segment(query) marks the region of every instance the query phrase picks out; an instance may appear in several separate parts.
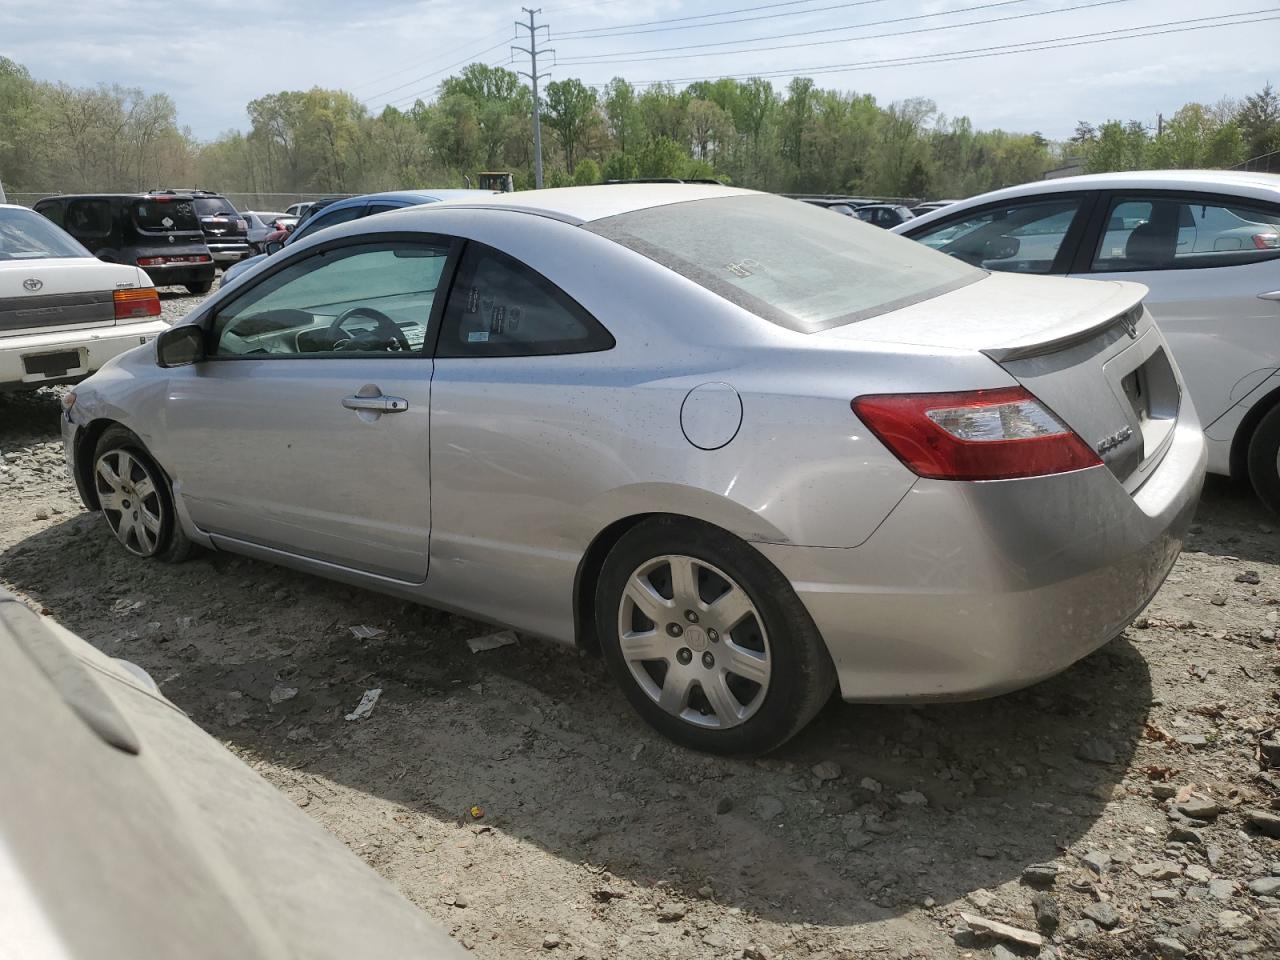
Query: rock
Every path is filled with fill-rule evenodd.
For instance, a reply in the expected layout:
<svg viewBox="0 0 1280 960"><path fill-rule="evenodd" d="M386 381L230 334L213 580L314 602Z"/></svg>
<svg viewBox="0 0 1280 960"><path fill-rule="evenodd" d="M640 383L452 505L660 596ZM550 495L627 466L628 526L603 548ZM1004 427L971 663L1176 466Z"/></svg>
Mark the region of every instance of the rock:
<svg viewBox="0 0 1280 960"><path fill-rule="evenodd" d="M1193 819L1210 821L1214 819L1222 812L1222 808L1213 800L1200 797L1192 797L1186 801L1174 804L1173 809L1184 816Z"/></svg>
<svg viewBox="0 0 1280 960"><path fill-rule="evenodd" d="M1039 934L975 915L961 912L960 918L976 934L1037 949L1044 945L1043 937Z"/></svg>
<svg viewBox="0 0 1280 960"><path fill-rule="evenodd" d="M811 772L815 778L822 782L832 781L838 779L842 776L842 770L839 764L829 761L823 761L811 767Z"/></svg>
<svg viewBox="0 0 1280 960"><path fill-rule="evenodd" d="M1193 864L1186 867L1184 871L1185 876L1194 881L1201 883L1208 883L1212 877L1212 872L1207 868L1198 864Z"/></svg>
<svg viewBox="0 0 1280 960"><path fill-rule="evenodd" d="M1081 859L1082 863L1099 876L1105 875L1111 864L1111 857L1107 853L1099 851L1088 851Z"/></svg>
<svg viewBox="0 0 1280 960"><path fill-rule="evenodd" d="M1246 821L1260 832L1270 837L1280 839L1280 815L1275 814L1260 810L1245 810L1244 814Z"/></svg>
<svg viewBox="0 0 1280 960"><path fill-rule="evenodd" d="M1232 953L1238 956L1247 956L1257 952L1262 949L1262 944L1253 940L1244 940L1236 943L1232 948Z"/></svg>
<svg viewBox="0 0 1280 960"><path fill-rule="evenodd" d="M1215 606L1225 606L1227 599L1226 595L1221 592L1214 593L1210 599L1211 604Z"/></svg>
<svg viewBox="0 0 1280 960"><path fill-rule="evenodd" d="M1059 871L1059 867L1055 864L1049 863L1030 864L1022 870L1022 880L1030 886L1045 887L1053 884Z"/></svg>
<svg viewBox="0 0 1280 960"><path fill-rule="evenodd" d="M453 905L455 908L464 909L469 906L469 899L463 894L460 893L455 895Z"/></svg>
<svg viewBox="0 0 1280 960"><path fill-rule="evenodd" d="M845 832L844 836L847 847L851 850L859 850L867 846L874 841L874 837L870 834L860 830L850 830Z"/></svg>
<svg viewBox="0 0 1280 960"><path fill-rule="evenodd" d="M40 520L48 520L50 515L49 511L47 507L38 507L35 513L35 519Z"/></svg>
<svg viewBox="0 0 1280 960"><path fill-rule="evenodd" d="M773 953L767 946L761 945L751 945L743 949L742 956L743 960L773 960Z"/></svg>
<svg viewBox="0 0 1280 960"><path fill-rule="evenodd" d="M1091 939L1099 934L1099 929L1093 921L1088 919L1081 919L1069 925L1063 935L1063 939L1069 941Z"/></svg>
<svg viewBox="0 0 1280 960"><path fill-rule="evenodd" d="M543 949L550 950L558 948L561 944L561 939L555 935L545 935L542 945Z"/></svg>
<svg viewBox="0 0 1280 960"><path fill-rule="evenodd" d="M704 899L711 899L714 895L714 888L710 885L704 885L698 889L698 896Z"/></svg>
<svg viewBox="0 0 1280 960"><path fill-rule="evenodd" d="M716 815L724 815L732 811L734 804L733 800L727 796L721 798L718 802L716 808Z"/></svg>
<svg viewBox="0 0 1280 960"><path fill-rule="evenodd" d="M1089 762L1101 764L1113 764L1117 762L1116 750L1104 740L1095 737L1084 740L1077 749L1076 754L1078 758Z"/></svg>
<svg viewBox="0 0 1280 960"><path fill-rule="evenodd" d="M1170 829L1169 840L1186 844L1203 845L1203 835L1197 829L1184 825L1176 824Z"/></svg>
<svg viewBox="0 0 1280 960"><path fill-rule="evenodd" d="M863 777L859 783L859 787L864 790L877 794L881 793L882 789L882 784L878 781L870 777Z"/></svg>
<svg viewBox="0 0 1280 960"><path fill-rule="evenodd" d="M1280 895L1280 877L1267 877L1254 880L1248 884L1249 890L1257 896L1274 897Z"/></svg>
<svg viewBox="0 0 1280 960"><path fill-rule="evenodd" d="M1169 799L1174 797L1178 791L1174 784L1158 783L1151 786L1151 795L1158 799Z"/></svg>
<svg viewBox="0 0 1280 960"><path fill-rule="evenodd" d="M682 907L676 906L669 906L663 908L658 911L657 916L658 921L662 923L672 923L680 921L686 916L686 912Z"/></svg>
<svg viewBox="0 0 1280 960"><path fill-rule="evenodd" d="M1048 893L1038 893L1032 897L1032 906L1037 925L1044 934L1052 936L1059 926L1061 917L1059 904Z"/></svg>
<svg viewBox="0 0 1280 960"><path fill-rule="evenodd" d="M723 949L727 946L728 942L724 937L716 933L712 932L704 935L701 940L702 944L713 949Z"/></svg>
<svg viewBox="0 0 1280 960"><path fill-rule="evenodd" d="M1181 900L1181 895L1177 890L1169 888L1159 888L1152 891L1150 895L1152 900L1162 903L1175 903Z"/></svg>
<svg viewBox="0 0 1280 960"><path fill-rule="evenodd" d="M284 684L277 684L270 692L269 698L272 704L277 704L295 698L299 692L297 687L291 687Z"/></svg>
<svg viewBox="0 0 1280 960"><path fill-rule="evenodd" d="M1002 945L997 944L990 953L990 960L1018 960L1017 955Z"/></svg>
<svg viewBox="0 0 1280 960"><path fill-rule="evenodd" d="M1241 929L1250 922L1250 918L1245 914L1241 912L1232 910L1223 910L1217 916L1217 920L1219 928L1225 931L1231 931Z"/></svg>
<svg viewBox="0 0 1280 960"><path fill-rule="evenodd" d="M979 909L984 911L991 907L998 899L994 894L985 889L978 889L969 893L966 897L967 900Z"/></svg>
<svg viewBox="0 0 1280 960"><path fill-rule="evenodd" d="M1215 879L1208 882L1208 892L1211 897L1221 900L1228 900L1234 895L1235 887L1235 882L1230 880L1222 879Z"/></svg>
<svg viewBox="0 0 1280 960"><path fill-rule="evenodd" d="M1224 853L1221 847L1215 844L1207 844L1205 854L1211 868L1216 868Z"/></svg>
<svg viewBox="0 0 1280 960"><path fill-rule="evenodd" d="M906 806L928 806L928 799L924 794L918 791L909 791L897 794L897 800L902 804Z"/></svg>
<svg viewBox="0 0 1280 960"><path fill-rule="evenodd" d="M785 809L783 803L776 798L766 795L758 798L755 805L755 811L758 817L765 820L771 820L775 819L781 815Z"/></svg>
<svg viewBox="0 0 1280 960"><path fill-rule="evenodd" d="M1200 749L1208 745L1208 739L1203 735L1197 734L1188 734L1175 737L1177 743L1196 749Z"/></svg>
<svg viewBox="0 0 1280 960"><path fill-rule="evenodd" d="M1132 867L1134 873L1141 877L1156 880L1163 880L1172 879L1181 875L1182 869L1180 865L1171 861L1157 861L1148 863L1136 864Z"/></svg>
<svg viewBox="0 0 1280 960"><path fill-rule="evenodd" d="M1120 918L1119 914L1109 903L1100 902L1088 905L1083 911L1085 917L1094 921L1099 927L1110 930L1119 924Z"/></svg>
<svg viewBox="0 0 1280 960"><path fill-rule="evenodd" d="M1247 570L1242 573L1237 575L1234 579L1238 583L1253 585L1258 585L1261 581L1258 572L1254 570Z"/></svg>
<svg viewBox="0 0 1280 960"><path fill-rule="evenodd" d="M1182 960L1188 955L1188 948L1175 938L1164 937L1153 939L1152 944L1153 952L1164 960Z"/></svg>

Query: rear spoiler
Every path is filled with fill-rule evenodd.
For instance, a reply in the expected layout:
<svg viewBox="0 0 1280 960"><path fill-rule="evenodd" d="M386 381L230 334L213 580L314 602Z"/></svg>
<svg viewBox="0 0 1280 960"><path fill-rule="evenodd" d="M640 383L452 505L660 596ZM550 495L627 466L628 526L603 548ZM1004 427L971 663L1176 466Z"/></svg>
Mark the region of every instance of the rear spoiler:
<svg viewBox="0 0 1280 960"><path fill-rule="evenodd" d="M1118 328L1123 334L1136 339L1138 325L1144 310L1143 300L1148 290L1143 284L1121 281L1118 285L1136 301L1121 312L1099 322L1086 323L1082 325L1068 321L1057 326L1037 333L1034 342L1024 341L980 350L984 355L1001 364L1055 353L1088 341L1113 328Z"/></svg>

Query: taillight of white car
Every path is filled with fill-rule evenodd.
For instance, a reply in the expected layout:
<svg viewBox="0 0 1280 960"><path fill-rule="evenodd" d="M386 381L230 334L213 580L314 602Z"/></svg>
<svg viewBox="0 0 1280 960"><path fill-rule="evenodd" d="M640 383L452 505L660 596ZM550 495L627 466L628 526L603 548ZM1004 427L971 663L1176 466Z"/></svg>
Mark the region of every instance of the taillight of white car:
<svg viewBox="0 0 1280 960"><path fill-rule="evenodd" d="M141 288L116 290L113 294L115 317L116 321L139 319L161 315L161 306L157 291L152 287Z"/></svg>
<svg viewBox="0 0 1280 960"><path fill-rule="evenodd" d="M923 478L953 480L992 480L1022 478L1069 472L1102 464L1100 458L1080 437L1023 387L1015 387L964 392L861 396L851 402L852 409L882 443L912 471Z"/></svg>

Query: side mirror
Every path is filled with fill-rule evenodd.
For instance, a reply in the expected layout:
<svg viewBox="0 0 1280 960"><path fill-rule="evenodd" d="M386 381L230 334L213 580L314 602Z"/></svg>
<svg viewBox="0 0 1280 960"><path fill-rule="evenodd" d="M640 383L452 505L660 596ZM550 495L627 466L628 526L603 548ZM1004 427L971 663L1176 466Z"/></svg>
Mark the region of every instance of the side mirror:
<svg viewBox="0 0 1280 960"><path fill-rule="evenodd" d="M205 332L199 325L185 324L170 328L159 335L156 340L157 362L159 367L168 368L189 365L205 359Z"/></svg>
<svg viewBox="0 0 1280 960"><path fill-rule="evenodd" d="M279 241L270 241L264 244L264 252L268 255L272 255L280 251L283 247L283 243Z"/></svg>
<svg viewBox="0 0 1280 960"><path fill-rule="evenodd" d="M987 240L983 247L982 260L1004 260L1011 259L1017 256L1020 250L1020 241L1017 237L1001 236Z"/></svg>

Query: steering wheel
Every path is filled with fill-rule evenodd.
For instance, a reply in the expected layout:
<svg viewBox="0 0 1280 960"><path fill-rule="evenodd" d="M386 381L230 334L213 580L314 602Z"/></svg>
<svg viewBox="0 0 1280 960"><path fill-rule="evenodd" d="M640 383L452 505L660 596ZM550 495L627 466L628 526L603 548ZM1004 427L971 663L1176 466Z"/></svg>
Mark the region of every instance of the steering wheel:
<svg viewBox="0 0 1280 960"><path fill-rule="evenodd" d="M358 306L347 310L336 317L328 328L328 335L333 339L334 351L376 349L376 345L372 344L360 334L352 334L344 329L343 325L348 319L361 316L374 320L376 324L375 333L381 335L383 344L390 349L407 352L412 349L402 331L388 315L370 307Z"/></svg>

